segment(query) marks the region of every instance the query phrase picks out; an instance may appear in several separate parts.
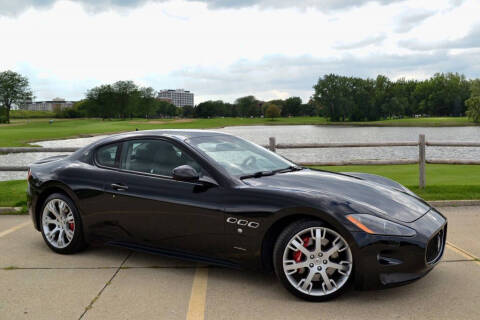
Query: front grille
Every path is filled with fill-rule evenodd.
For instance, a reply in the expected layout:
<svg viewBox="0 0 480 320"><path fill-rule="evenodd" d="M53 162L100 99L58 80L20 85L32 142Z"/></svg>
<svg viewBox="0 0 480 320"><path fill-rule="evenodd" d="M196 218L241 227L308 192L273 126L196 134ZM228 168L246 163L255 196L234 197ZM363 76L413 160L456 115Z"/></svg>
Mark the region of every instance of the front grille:
<svg viewBox="0 0 480 320"><path fill-rule="evenodd" d="M443 253L445 244L445 227L439 231L432 237L428 243L426 251L426 260L427 264L433 264L437 262L441 257Z"/></svg>

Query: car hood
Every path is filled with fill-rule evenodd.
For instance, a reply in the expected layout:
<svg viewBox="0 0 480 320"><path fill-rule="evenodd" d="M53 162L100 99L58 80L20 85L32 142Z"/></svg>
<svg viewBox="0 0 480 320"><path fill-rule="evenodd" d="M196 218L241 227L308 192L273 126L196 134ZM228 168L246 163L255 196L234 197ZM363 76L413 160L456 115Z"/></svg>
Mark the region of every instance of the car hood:
<svg viewBox="0 0 480 320"><path fill-rule="evenodd" d="M346 205L353 204L359 205L367 211L355 213L369 213L373 212L404 222L411 222L419 218L432 208L429 205L420 199L400 188L395 187L396 183L386 183L387 179L368 179L368 174L360 177L351 175L305 169L300 171L284 173L279 173L274 175L257 178L245 179L244 182L252 186L259 187L280 189L293 192L302 192L310 194L315 193L330 195L338 201L343 201Z"/></svg>

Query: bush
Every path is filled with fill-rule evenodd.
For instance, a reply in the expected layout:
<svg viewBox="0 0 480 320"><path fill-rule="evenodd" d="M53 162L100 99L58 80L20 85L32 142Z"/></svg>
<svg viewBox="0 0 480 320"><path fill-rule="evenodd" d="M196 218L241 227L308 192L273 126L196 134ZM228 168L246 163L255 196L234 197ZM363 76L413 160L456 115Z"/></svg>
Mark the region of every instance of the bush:
<svg viewBox="0 0 480 320"><path fill-rule="evenodd" d="M55 113L50 111L41 111L21 110L11 110L10 113L10 117L14 119L38 118L50 118L55 117Z"/></svg>
<svg viewBox="0 0 480 320"><path fill-rule="evenodd" d="M267 108L266 107L265 115L267 118L271 118L272 120L277 117L280 117L281 113L281 109L277 106L273 104L269 104Z"/></svg>

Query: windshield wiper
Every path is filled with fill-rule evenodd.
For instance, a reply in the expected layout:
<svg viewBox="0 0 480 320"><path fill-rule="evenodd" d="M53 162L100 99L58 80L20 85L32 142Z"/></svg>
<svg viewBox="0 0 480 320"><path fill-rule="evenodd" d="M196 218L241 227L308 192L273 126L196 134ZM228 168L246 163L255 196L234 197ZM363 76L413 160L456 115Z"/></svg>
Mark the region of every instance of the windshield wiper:
<svg viewBox="0 0 480 320"><path fill-rule="evenodd" d="M283 173L288 172L299 171L304 169L303 167L295 166L289 166L289 167L282 169L276 170L273 172L278 173Z"/></svg>
<svg viewBox="0 0 480 320"><path fill-rule="evenodd" d="M277 172L273 171L259 171L252 174L241 176L240 179L257 178L264 176L270 176L275 174Z"/></svg>

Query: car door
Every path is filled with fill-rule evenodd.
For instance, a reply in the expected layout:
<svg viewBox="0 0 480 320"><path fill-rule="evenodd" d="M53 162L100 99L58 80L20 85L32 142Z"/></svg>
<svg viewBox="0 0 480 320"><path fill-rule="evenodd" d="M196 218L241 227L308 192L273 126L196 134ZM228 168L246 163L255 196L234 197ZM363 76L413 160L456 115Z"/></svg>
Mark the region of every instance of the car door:
<svg viewBox="0 0 480 320"><path fill-rule="evenodd" d="M173 249L206 256L219 257L223 255L224 247L224 204L222 200L222 188L218 186L210 186L206 187L197 182L187 182L174 180L171 173L175 167L187 164L195 168L203 176L210 175L180 146L164 139L142 139L123 142L119 170L113 170L109 176L109 180L105 182L105 192L111 211L109 215L115 219L115 224L125 234L122 238L134 243L165 249Z"/></svg>

